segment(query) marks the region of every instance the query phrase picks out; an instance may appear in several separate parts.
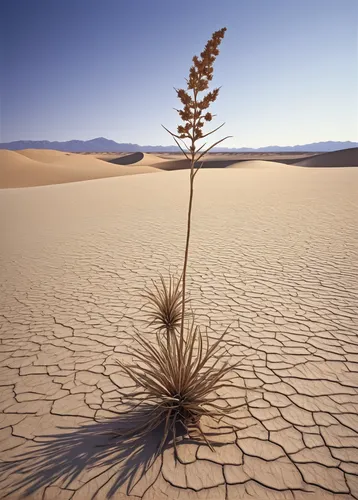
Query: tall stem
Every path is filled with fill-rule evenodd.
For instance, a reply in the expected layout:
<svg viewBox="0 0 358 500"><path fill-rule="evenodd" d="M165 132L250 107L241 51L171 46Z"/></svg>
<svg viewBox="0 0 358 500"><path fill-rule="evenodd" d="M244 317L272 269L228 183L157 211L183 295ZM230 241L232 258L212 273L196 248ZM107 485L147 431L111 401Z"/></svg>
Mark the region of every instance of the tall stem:
<svg viewBox="0 0 358 500"><path fill-rule="evenodd" d="M193 90L194 106L194 113L192 127L191 152L190 179L190 191L188 212L187 221L187 230L185 252L182 276L183 276L182 293L182 308L181 315L180 338L180 354L182 351L184 340L184 328L185 306L186 284L186 277L188 258L189 250L189 246L191 226L191 219L192 207L194 188L194 173L195 157L196 153L195 148L195 141L196 143L195 135L197 118L196 114L198 110L197 109L197 99L198 91L195 87ZM199 72L199 78L201 75Z"/></svg>
<svg viewBox="0 0 358 500"><path fill-rule="evenodd" d="M194 188L194 177L192 174L194 164L194 160L193 158L191 163L190 184L190 191L188 212L187 221L187 228L186 243L183 270L182 277L183 275L182 292L182 307L181 316L180 339L180 344L182 348L183 343L183 339L185 308L186 282L186 275L188 259L191 227L191 219L192 207Z"/></svg>

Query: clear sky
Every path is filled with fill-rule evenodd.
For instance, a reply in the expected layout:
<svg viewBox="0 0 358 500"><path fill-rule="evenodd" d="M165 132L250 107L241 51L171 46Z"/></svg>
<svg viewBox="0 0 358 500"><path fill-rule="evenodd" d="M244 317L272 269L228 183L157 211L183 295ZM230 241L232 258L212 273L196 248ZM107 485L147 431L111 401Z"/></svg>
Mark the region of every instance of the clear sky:
<svg viewBox="0 0 358 500"><path fill-rule="evenodd" d="M331 140L338 141L358 141L358 0L21 0L2 0L0 4L0 53L1 115L0 142L19 140L51 140L90 139L101 136L120 142L129 142L145 145L172 145L172 139L161 127L161 123L175 131L180 118L172 108L180 106L172 87L184 87L193 54L199 55L213 31L226 26L227 32L214 68L213 87L222 85L221 94L211 110L218 115L211 124L227 123L220 133L235 136L222 145L228 147L257 147L271 145L292 145Z"/></svg>

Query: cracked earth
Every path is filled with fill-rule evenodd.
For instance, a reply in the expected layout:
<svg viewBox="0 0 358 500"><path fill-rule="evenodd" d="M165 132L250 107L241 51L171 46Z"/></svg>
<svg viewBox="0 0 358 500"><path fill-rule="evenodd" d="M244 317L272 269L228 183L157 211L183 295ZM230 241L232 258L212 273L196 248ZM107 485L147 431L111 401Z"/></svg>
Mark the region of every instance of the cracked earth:
<svg viewBox="0 0 358 500"><path fill-rule="evenodd" d="M145 330L142 289L166 270L179 271L183 255L189 178L185 171L107 179L64 185L0 191L1 228L0 275L0 485L2 497L17 499L26 494L33 499L86 499L201 500L272 499L277 500L358 499L358 200L358 168L314 169L274 166L266 169L202 170L196 180L188 286L197 321L218 334L231 324L228 351L234 360L240 360L233 389L222 395L234 405L246 396L248 402L231 417L237 427L224 426L218 433L216 452L196 440L179 442L177 462L170 446L153 463L150 459L155 438L126 446L108 434L122 424L119 413L133 390L132 384L115 361L128 359L133 332Z"/></svg>

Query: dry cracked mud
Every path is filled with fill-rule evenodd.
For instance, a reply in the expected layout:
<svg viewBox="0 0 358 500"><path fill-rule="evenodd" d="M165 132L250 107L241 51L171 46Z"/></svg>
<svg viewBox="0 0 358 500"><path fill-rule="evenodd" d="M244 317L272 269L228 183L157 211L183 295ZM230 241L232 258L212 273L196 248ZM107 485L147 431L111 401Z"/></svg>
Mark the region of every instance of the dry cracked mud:
<svg viewBox="0 0 358 500"><path fill-rule="evenodd" d="M188 181L187 172L173 172L159 176L145 175L46 187L0 191L1 228L0 281L0 486L3 498L18 499L25 493L32 499L94 499L199 500L273 499L277 500L358 499L358 201L358 169L306 169L293 166L263 170L206 170L197 177L189 271L189 290L198 323L211 327L213 337L231 324L227 350L232 358L241 360L233 390L222 394L232 405L247 397L248 403L232 416L237 428L223 427L217 437L219 443L215 452L196 440L179 442L177 462L170 447L154 463L150 462L157 436L127 445L111 434L121 425L120 411L134 387L115 361L128 358L132 334L145 328L142 291L159 272L180 270L183 253Z"/></svg>

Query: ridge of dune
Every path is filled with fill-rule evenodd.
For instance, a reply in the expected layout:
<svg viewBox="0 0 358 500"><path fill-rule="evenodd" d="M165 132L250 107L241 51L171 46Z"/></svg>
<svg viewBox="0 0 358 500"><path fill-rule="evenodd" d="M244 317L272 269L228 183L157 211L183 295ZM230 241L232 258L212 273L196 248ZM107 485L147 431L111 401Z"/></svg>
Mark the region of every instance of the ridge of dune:
<svg viewBox="0 0 358 500"><path fill-rule="evenodd" d="M304 160L299 161L294 164L298 166L311 167L349 167L358 166L358 148L349 148L347 149L324 153L313 156Z"/></svg>
<svg viewBox="0 0 358 500"><path fill-rule="evenodd" d="M158 169L168 171L176 170L180 170L190 168L190 162L186 159L173 159L175 160L159 159L162 161L153 164L152 166Z"/></svg>
<svg viewBox="0 0 358 500"><path fill-rule="evenodd" d="M146 173L154 173L160 170L148 166L139 166L131 167L112 165L102 160L74 154L70 154L54 151L46 151L43 155L41 150L30 150L23 152L17 152L6 150L0 150L0 188L7 188L30 187L75 182L110 177L114 177ZM41 158L41 160L34 158Z"/></svg>
<svg viewBox="0 0 358 500"><path fill-rule="evenodd" d="M190 169L190 163L188 159L182 158L180 159L177 158L173 159L160 159L163 161L153 164L153 166L159 169L169 171L175 170ZM222 157L218 159L214 159L207 157L197 163L196 166L203 163L202 168L206 169L217 168L226 168L236 163L238 163L238 159L233 159Z"/></svg>
<svg viewBox="0 0 358 500"><path fill-rule="evenodd" d="M53 150L41 150L30 149L26 150L21 150L17 152L26 158L49 165L62 165L60 166L75 165L78 167L92 168L96 167L101 169L106 167L113 168L107 162L92 156L79 155L75 153L69 153Z"/></svg>
<svg viewBox="0 0 358 500"><path fill-rule="evenodd" d="M244 160L246 161L242 161L236 162L228 166L227 168L267 168L272 167L272 168L276 167L281 168L287 167L287 165L279 162L266 160Z"/></svg>
<svg viewBox="0 0 358 500"><path fill-rule="evenodd" d="M132 165L137 163L143 159L144 155L143 153L137 152L136 153L132 153L115 157L112 158L108 160L103 160L106 161L111 164L122 165Z"/></svg>
<svg viewBox="0 0 358 500"><path fill-rule="evenodd" d="M139 165L153 166L155 164L164 163L168 160L162 158L158 156L153 154L143 153L143 159L138 162L138 166Z"/></svg>
<svg viewBox="0 0 358 500"><path fill-rule="evenodd" d="M140 152L132 153L123 156L119 156L106 161L110 163L121 165L129 165L148 166L152 166L163 163L167 163L165 162L169 161L153 154L144 153Z"/></svg>
<svg viewBox="0 0 358 500"><path fill-rule="evenodd" d="M69 157L74 155L73 154L55 150L39 149L25 149L23 150L18 150L17 153L29 159L46 163L52 163L60 161L65 159Z"/></svg>
<svg viewBox="0 0 358 500"><path fill-rule="evenodd" d="M127 153L109 153L111 152L105 153L94 153L87 152L83 153L76 153L79 155L88 156L92 156L98 159L105 160L103 161L110 162L113 160L122 157L126 156L129 154Z"/></svg>
<svg viewBox="0 0 358 500"><path fill-rule="evenodd" d="M216 168L220 169L233 168L257 168L280 167L287 166L284 164L279 162L266 160L248 160L228 159L224 158L218 159L212 159L208 158L203 160L203 164L202 168L207 169ZM186 159L175 159L171 160L166 160L163 162L152 165L159 169L168 171L175 170L179 170L186 169L190 168L190 162Z"/></svg>
<svg viewBox="0 0 358 500"><path fill-rule="evenodd" d="M13 162L19 164L27 164L35 161L21 154L17 151L15 151L4 149L0 149L0 164L1 166L5 165L10 162Z"/></svg>

